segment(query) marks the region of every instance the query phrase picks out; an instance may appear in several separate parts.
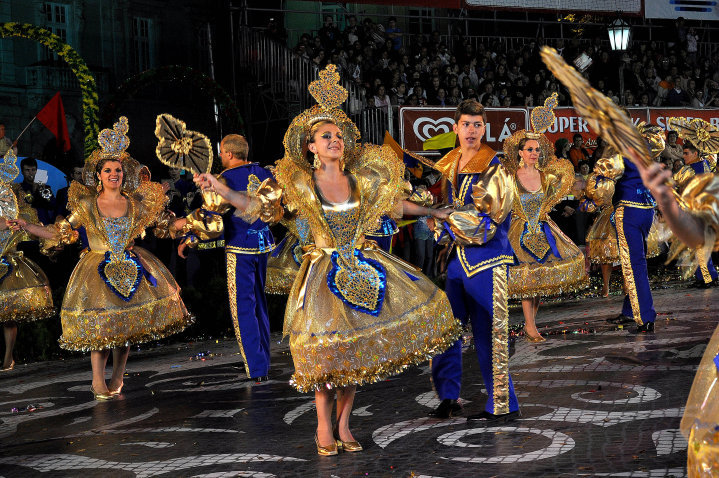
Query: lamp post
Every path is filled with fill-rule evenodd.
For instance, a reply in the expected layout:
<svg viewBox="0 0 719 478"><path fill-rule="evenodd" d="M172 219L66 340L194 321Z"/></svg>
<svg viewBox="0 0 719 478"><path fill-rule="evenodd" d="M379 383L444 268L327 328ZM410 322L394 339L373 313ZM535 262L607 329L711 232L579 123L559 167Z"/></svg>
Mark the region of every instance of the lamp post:
<svg viewBox="0 0 719 478"><path fill-rule="evenodd" d="M607 28L610 41L610 46L613 51L622 52L626 50L628 45L631 30L629 24L620 18L616 18ZM624 99L624 77L623 73L626 63L621 57L619 67L619 98Z"/></svg>

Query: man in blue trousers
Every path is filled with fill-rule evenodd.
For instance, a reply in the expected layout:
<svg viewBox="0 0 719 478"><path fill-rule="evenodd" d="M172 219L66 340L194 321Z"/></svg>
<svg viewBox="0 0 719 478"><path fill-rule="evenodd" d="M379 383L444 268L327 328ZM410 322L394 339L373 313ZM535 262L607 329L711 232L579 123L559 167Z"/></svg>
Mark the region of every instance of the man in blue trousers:
<svg viewBox="0 0 719 478"><path fill-rule="evenodd" d="M597 161L593 175L587 180L587 195L600 206L611 202L614 206L614 223L616 227L619 253L626 293L621 314L617 317L608 319L609 323L637 323L637 328L632 333L641 333L654 332L654 324L656 317L647 270L647 238L653 221L655 202L652 196L643 184L637 167L621 154L615 154ZM653 158L657 158L664 148L663 131L656 126L640 124L639 129L640 133L647 142Z"/></svg>
<svg viewBox="0 0 719 478"><path fill-rule="evenodd" d="M492 149L481 143L486 127L486 116L483 106L475 100L465 100L456 109L454 131L458 136L460 147L453 149L434 165L442 173L444 181L443 196L455 209L443 226L442 238L448 237L451 243L447 268L446 292L456 318L471 323L477 356L488 397L483 411L466 419L498 424L520 417L519 406L508 369L509 356L507 292L508 266L513 260L513 253L507 237L513 200L514 180L503 167ZM462 406L458 403L462 374L462 342L461 337L451 348L432 359L432 378L441 403L431 415L441 419L462 413Z"/></svg>
<svg viewBox="0 0 719 478"><path fill-rule="evenodd" d="M270 365L270 348L269 325L266 297L264 293L268 254L275 248L274 239L267 224L259 219L247 221L231 206L223 212L224 234L227 265L227 277L230 308L235 333L248 377L256 381L267 381ZM224 169L219 177L233 190L254 194L264 181L272 177L271 173L257 164L247 161L249 147L245 137L235 134L231 134L224 137L221 143L220 154Z"/></svg>

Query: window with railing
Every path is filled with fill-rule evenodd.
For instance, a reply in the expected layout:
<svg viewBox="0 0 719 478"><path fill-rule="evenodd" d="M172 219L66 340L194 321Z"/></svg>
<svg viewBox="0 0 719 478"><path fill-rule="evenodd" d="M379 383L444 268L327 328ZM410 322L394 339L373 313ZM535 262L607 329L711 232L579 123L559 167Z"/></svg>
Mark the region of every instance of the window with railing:
<svg viewBox="0 0 719 478"><path fill-rule="evenodd" d="M70 6L65 4L59 3L45 2L42 7L43 21L45 28L59 37L64 42L69 42L69 34ZM40 60L57 60L57 55L53 53L50 49L44 46L40 46Z"/></svg>
<svg viewBox="0 0 719 478"><path fill-rule="evenodd" d="M152 20L148 18L134 17L132 24L132 39L134 66L136 71L140 72L152 68L154 62L152 46Z"/></svg>

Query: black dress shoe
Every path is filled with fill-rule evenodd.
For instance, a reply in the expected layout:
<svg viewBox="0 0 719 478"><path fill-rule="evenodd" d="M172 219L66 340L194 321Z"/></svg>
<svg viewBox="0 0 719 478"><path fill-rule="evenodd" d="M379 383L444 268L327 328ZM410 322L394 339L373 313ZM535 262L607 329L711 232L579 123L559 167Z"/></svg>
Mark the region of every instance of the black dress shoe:
<svg viewBox="0 0 719 478"><path fill-rule="evenodd" d="M619 314L618 316L606 319L606 322L617 325L622 324L632 323L635 322L634 319L623 314Z"/></svg>
<svg viewBox="0 0 719 478"><path fill-rule="evenodd" d="M482 422L488 424L493 424L506 423L517 419L521 417L521 413L519 410L512 412L497 415L490 413L485 410L478 414L474 414L467 417L467 421L475 421Z"/></svg>
<svg viewBox="0 0 719 478"><path fill-rule="evenodd" d="M692 285L691 287L699 289L707 289L713 286L714 281L710 282L699 281L695 281Z"/></svg>
<svg viewBox="0 0 719 478"><path fill-rule="evenodd" d="M636 329L631 332L637 334L644 333L654 333L655 327L654 322L647 322L642 325L638 326L637 327Z"/></svg>
<svg viewBox="0 0 719 478"><path fill-rule="evenodd" d="M443 399L436 409L428 414L431 417L445 419L458 415L462 414L462 407L456 399Z"/></svg>

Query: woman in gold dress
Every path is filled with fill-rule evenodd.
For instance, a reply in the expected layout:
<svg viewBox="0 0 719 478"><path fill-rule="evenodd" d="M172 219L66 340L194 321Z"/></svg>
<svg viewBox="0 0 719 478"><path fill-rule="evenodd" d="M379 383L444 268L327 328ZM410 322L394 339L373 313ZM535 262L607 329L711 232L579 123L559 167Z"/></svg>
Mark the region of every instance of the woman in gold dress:
<svg viewBox="0 0 719 478"><path fill-rule="evenodd" d="M719 251L719 176L712 173L696 175L685 186L678 202L670 182L672 173L657 163L647 167L639 167L643 182L656 200L659 208L675 236L670 252L670 257L678 257L685 275L690 276L700 264L705 264L712 251ZM719 328L717 326L706 348L691 388L680 425L680 430L688 442L687 473L692 478L719 476L719 373ZM719 150L718 132L713 128L706 128L704 139L705 144L713 141L712 146Z"/></svg>
<svg viewBox="0 0 719 478"><path fill-rule="evenodd" d="M331 64L309 88L319 104L302 113L293 120L285 136L285 156L276 165L276 179L281 187L283 202L308 224L311 238L289 297L285 314L284 333L288 335L295 369L291 384L301 392L315 391L318 424L315 439L319 455L337 455L337 450L358 451L362 449L349 430L349 420L357 385L374 382L402 371L409 365L419 363L444 350L453 343L460 331L459 322L454 319L447 296L414 267L380 249L375 242L364 240L364 233L375 230L382 214L445 217L446 213L403 201L403 164L389 148L372 145L358 145L359 131L339 107L348 93L337 84L339 76ZM238 208L248 213L270 203L228 189L211 176L201 175L195 179L203 189L212 188ZM332 410L335 393L337 398L336 425L332 426ZM307 149L314 157L313 165L307 160Z"/></svg>
<svg viewBox="0 0 719 478"><path fill-rule="evenodd" d="M516 177L514 206L508 237L514 251L515 263L509 267L509 297L522 299L522 307L525 319L524 336L532 342L544 341L536 326L536 316L541 296L549 296L578 290L587 286L588 280L581 251L559 228L549 217L549 212L571 189L574 182L574 169L568 160L554 157L552 145L543 134L520 130L505 140L503 166ZM554 118L551 104L555 94L546 101L544 106L535 108L532 112L532 124L537 131L544 131Z"/></svg>
<svg viewBox="0 0 719 478"><path fill-rule="evenodd" d="M5 353L1 370L8 371L14 368L13 352L19 324L51 317L54 313L51 291L47 277L35 263L23 255L16 247L19 242L29 239L24 232L9 230L8 221L22 217L27 220L33 216L33 211L25 201L18 201L11 184L18 173L14 151L9 149L0 165L0 322L3 326Z"/></svg>
<svg viewBox="0 0 719 478"><path fill-rule="evenodd" d="M62 333L59 346L69 350L90 351L93 376L91 389L96 400L109 400L118 395L123 387L123 378L130 345L159 339L181 331L193 321L180 297L180 289L171 274L159 260L144 249L133 245L133 240L153 225L169 230L180 230L185 224L185 219L177 219L165 209L166 197L160 184L149 181L140 181L140 165L124 151L129 145L127 119L122 117L113 130L103 130L98 137L102 150L97 150L87 159L83 176L86 186L73 181L70 187L68 205L71 215L47 227L29 223L22 219L12 220L13 229L21 229L44 239L44 249L77 241L77 228L85 226L90 247L77 264L70 278L61 309ZM113 356L113 370L109 385L105 380L105 368L111 349Z"/></svg>

